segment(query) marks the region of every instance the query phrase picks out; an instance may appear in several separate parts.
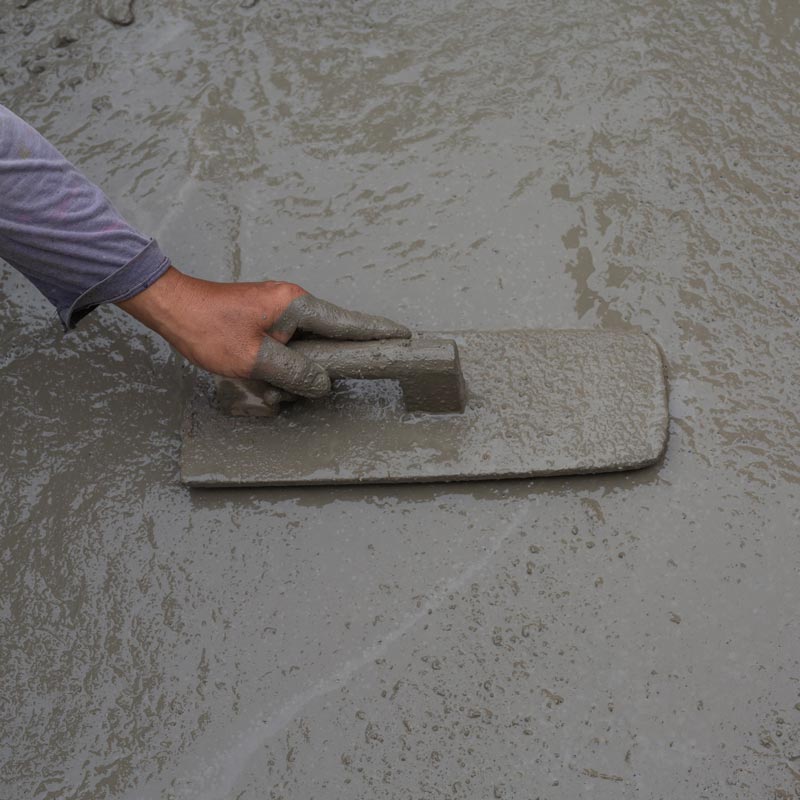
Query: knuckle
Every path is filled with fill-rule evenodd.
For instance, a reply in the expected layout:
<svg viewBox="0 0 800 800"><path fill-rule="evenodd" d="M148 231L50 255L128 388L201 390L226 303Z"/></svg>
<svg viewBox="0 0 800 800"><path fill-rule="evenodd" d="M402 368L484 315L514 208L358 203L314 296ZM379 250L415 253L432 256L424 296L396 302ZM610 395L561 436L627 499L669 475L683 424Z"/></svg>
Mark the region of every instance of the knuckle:
<svg viewBox="0 0 800 800"><path fill-rule="evenodd" d="M282 281L267 280L260 283L262 289L270 293L277 301L286 303L287 305L297 298L309 293L300 286L293 283Z"/></svg>
<svg viewBox="0 0 800 800"><path fill-rule="evenodd" d="M282 297L288 305L296 299L309 293L297 284L289 283L282 283L280 286L280 290Z"/></svg>

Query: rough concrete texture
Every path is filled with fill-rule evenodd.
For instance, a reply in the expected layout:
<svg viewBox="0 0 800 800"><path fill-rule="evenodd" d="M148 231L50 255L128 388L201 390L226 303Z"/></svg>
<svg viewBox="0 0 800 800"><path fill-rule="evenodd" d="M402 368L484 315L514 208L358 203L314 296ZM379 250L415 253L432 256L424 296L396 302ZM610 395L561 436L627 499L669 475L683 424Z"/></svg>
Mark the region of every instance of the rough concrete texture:
<svg viewBox="0 0 800 800"><path fill-rule="evenodd" d="M193 486L330 484L473 480L600 472L642 468L656 462L664 452L667 432L667 398L662 357L651 338L634 332L520 330L500 332L455 332L467 389L467 404L464 414L409 413L404 397L385 386L347 384L324 399L291 402L278 419L235 419L216 403L210 381L200 376L187 409L181 457L182 481ZM305 352L327 362L335 375L350 374L380 376L395 374L403 355L390 353L394 349L405 351L406 366L414 373L414 342L340 347L327 343L310 343ZM431 346L423 339L421 364L432 364L428 351L439 352L444 345ZM359 350L380 356L371 368L364 360Z"/></svg>
<svg viewBox="0 0 800 800"><path fill-rule="evenodd" d="M124 26L132 24L135 20L133 9L133 0L97 0L95 5L96 13L104 19L117 25Z"/></svg>
<svg viewBox="0 0 800 800"><path fill-rule="evenodd" d="M797 2L425 2L260 2L248 11L231 2L136 3L136 22L120 29L97 17L91 1L40 0L21 10L3 4L0 62L3 101L27 117L106 189L125 213L157 237L178 265L206 278L289 279L340 305L383 314L419 329L640 328L660 341L670 368L670 445L661 465L633 473L473 484L190 491L178 482L182 368L163 343L109 308L64 337L49 306L9 268L0 268L0 586L0 798L475 799L742 800L796 797L800 732L800 423L800 227L800 64ZM48 45L60 29L80 36L64 49Z"/></svg>

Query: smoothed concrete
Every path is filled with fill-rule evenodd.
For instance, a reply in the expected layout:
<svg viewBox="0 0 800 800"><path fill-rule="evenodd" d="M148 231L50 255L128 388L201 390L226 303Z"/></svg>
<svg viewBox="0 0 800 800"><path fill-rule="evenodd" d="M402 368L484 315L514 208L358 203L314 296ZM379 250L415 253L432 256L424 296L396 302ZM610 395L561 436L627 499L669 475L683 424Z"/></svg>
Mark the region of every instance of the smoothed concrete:
<svg viewBox="0 0 800 800"><path fill-rule="evenodd" d="M215 404L208 377L198 376L185 420L182 454L182 481L193 486L389 483L471 480L614 471L644 467L657 461L665 449L668 420L664 368L659 348L648 336L634 332L519 330L513 331L456 333L467 392L467 405L464 414L409 413L399 396L386 386L383 392L349 384L323 399L295 402L277 418L256 420L230 417ZM364 358L346 358L348 348L308 343L308 353L328 354L344 374L392 374L390 359L374 370L354 369Z"/></svg>

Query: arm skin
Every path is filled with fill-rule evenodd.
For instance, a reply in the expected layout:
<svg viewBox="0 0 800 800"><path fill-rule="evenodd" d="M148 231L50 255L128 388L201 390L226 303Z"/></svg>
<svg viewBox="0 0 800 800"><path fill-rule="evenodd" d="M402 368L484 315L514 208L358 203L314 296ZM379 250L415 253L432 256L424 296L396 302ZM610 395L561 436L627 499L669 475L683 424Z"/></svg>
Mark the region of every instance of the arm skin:
<svg viewBox="0 0 800 800"><path fill-rule="evenodd" d="M271 281L256 283L217 283L192 277L171 266L158 281L130 299L117 303L120 308L160 335L192 363L213 373L238 378L250 378L263 340L293 300L307 292L294 284ZM276 333L276 340L284 344L290 337Z"/></svg>
<svg viewBox="0 0 800 800"><path fill-rule="evenodd" d="M332 338L356 340L391 338L408 338L411 334L408 329L385 318L349 311L314 297L297 285L283 282L219 283L193 278L171 266L157 281L140 293L116 305L159 334L192 363L217 375L264 381L289 393L312 397L324 396L330 389L330 379L323 368L284 346L297 331Z"/></svg>

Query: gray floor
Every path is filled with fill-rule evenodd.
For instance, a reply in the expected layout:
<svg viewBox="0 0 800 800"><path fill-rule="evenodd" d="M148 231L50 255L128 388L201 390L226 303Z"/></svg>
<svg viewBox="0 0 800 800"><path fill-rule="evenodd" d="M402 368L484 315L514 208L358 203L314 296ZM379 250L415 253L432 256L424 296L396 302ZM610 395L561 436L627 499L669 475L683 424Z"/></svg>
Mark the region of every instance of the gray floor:
<svg viewBox="0 0 800 800"><path fill-rule="evenodd" d="M341 3L135 2L136 23L119 29L96 16L91 3L38 0L23 9L4 1L0 37L1 100L42 129L187 271L215 279L293 279L328 300L399 318L418 329L637 326L659 339L670 364L671 443L663 465L636 474L472 485L188 492L178 482L178 424L186 371L163 344L110 308L64 338L44 301L9 268L0 270L0 440L3 444L0 562L0 797L11 798L792 798L800 786L800 423L800 292L798 284L800 20L797 3L405 2ZM67 47L50 46L59 30L78 37Z"/></svg>

